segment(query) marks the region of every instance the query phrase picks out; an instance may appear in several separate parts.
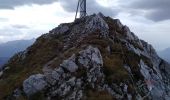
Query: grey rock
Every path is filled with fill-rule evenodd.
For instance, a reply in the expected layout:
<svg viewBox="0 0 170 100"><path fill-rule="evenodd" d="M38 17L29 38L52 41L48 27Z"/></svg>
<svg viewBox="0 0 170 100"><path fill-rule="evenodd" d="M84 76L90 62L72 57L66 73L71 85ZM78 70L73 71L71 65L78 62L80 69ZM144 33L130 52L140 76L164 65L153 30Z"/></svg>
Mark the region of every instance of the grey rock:
<svg viewBox="0 0 170 100"><path fill-rule="evenodd" d="M102 66L103 64L103 60L100 52L98 48L95 48L91 46L89 46L86 50L82 51L79 53L80 55L78 59L79 63L81 63L84 67L89 68L89 63L92 62L94 63Z"/></svg>
<svg viewBox="0 0 170 100"><path fill-rule="evenodd" d="M64 60L62 64L61 65L61 66L71 72L73 72L77 71L78 67L75 63L75 55L73 55L73 56L68 59L69 60Z"/></svg>
<svg viewBox="0 0 170 100"><path fill-rule="evenodd" d="M18 99L19 99L20 95L21 97L22 91L19 89L15 89L17 90L14 90L13 96Z"/></svg>
<svg viewBox="0 0 170 100"><path fill-rule="evenodd" d="M122 30L123 26L124 26L119 19L115 19L114 22L118 29Z"/></svg>
<svg viewBox="0 0 170 100"><path fill-rule="evenodd" d="M152 71L155 70L150 68L142 61L140 63L141 68L141 72L145 79L145 81L149 91L150 91L151 95L154 100L158 100L165 99L165 97L168 98L170 98L170 97L169 93L168 95L165 88L165 85L162 80L162 77L158 77L160 76L156 74Z"/></svg>
<svg viewBox="0 0 170 100"><path fill-rule="evenodd" d="M129 28L130 27L124 26L125 35L126 33L127 37L125 37L129 40L135 40L135 38L133 34L131 32Z"/></svg>
<svg viewBox="0 0 170 100"><path fill-rule="evenodd" d="M43 89L47 86L47 82L45 80L45 76L41 74L36 74L38 75L33 75L31 76L23 82L23 89L24 91L28 96L33 94L37 92L42 90Z"/></svg>
<svg viewBox="0 0 170 100"><path fill-rule="evenodd" d="M73 77L67 81L68 84L73 87L74 86L75 86L76 77Z"/></svg>
<svg viewBox="0 0 170 100"><path fill-rule="evenodd" d="M101 30L101 34L104 36L107 36L108 34L108 32L109 28L107 23L105 22L100 13L96 15L93 16L95 17L91 17L93 18L86 24L86 31L89 33L93 32L97 30Z"/></svg>
<svg viewBox="0 0 170 100"><path fill-rule="evenodd" d="M75 91L65 100L75 100L76 97L76 100L81 100L81 99L83 96L82 90L77 90L79 91Z"/></svg>
<svg viewBox="0 0 170 100"><path fill-rule="evenodd" d="M69 27L66 25L61 24L61 25L58 26L58 27L51 31L51 34L57 34L58 35L63 34L69 30Z"/></svg>
<svg viewBox="0 0 170 100"><path fill-rule="evenodd" d="M63 83L57 90L57 94L61 95L59 96L64 96L68 94L71 88L71 86L66 84L67 83Z"/></svg>

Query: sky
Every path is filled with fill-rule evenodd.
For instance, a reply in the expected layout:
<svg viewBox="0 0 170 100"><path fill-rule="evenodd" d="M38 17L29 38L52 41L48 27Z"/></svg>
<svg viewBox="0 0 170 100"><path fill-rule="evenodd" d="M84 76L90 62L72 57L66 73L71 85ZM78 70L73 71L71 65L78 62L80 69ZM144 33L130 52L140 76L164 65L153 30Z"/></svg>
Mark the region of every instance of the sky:
<svg viewBox="0 0 170 100"><path fill-rule="evenodd" d="M52 29L58 26L59 24L74 21L75 13L78 0L0 0L0 43L15 40L36 38L45 33L47 33ZM87 0L87 11L88 15L100 12L104 14L105 16L109 16L115 19L120 19L123 24L128 26L139 38L144 40L153 45L157 50L161 50L170 47L170 10L170 0Z"/></svg>

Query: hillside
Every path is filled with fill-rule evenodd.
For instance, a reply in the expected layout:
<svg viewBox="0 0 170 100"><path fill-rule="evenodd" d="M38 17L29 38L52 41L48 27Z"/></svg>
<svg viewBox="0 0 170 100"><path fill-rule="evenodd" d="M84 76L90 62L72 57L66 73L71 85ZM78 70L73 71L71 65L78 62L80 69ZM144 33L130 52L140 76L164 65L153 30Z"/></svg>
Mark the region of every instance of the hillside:
<svg viewBox="0 0 170 100"><path fill-rule="evenodd" d="M0 99L13 100L15 99L20 100L139 100L170 100L170 76L170 65L159 57L152 46L144 41L139 39L129 28L121 23L120 20L107 17L99 13L80 19L76 19L75 22L62 24L52 30L48 33L43 35L37 39L35 43L24 51L17 54L11 58L8 64L6 64L0 79Z"/></svg>

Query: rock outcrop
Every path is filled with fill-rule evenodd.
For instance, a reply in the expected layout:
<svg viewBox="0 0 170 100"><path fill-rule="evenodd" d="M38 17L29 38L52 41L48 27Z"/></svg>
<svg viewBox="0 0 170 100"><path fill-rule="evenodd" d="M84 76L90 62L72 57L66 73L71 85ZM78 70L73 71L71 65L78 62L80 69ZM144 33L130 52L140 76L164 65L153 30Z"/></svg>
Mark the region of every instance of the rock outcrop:
<svg viewBox="0 0 170 100"><path fill-rule="evenodd" d="M47 86L47 82L45 80L45 76L40 74L36 74L38 75L33 75L31 76L23 82L23 89L25 93L29 96L29 95L33 94L42 90Z"/></svg>
<svg viewBox="0 0 170 100"><path fill-rule="evenodd" d="M85 18L76 20L72 23L68 23L62 24L48 33L43 35L30 47L26 50L14 56L9 62L10 63L6 65L9 69L3 71L3 74L0 83L0 90L3 89L4 82L11 81L14 85L8 85L9 89L8 90L9 94L0 93L6 99L22 98L29 99L56 100L94 100L98 99L105 100L114 100L112 99L121 100L170 100L170 65L159 57L154 49L151 45L140 39L126 26L121 23L120 20L106 17L100 13L85 17ZM17 78L19 83L15 83ZM11 75L15 75L14 79Z"/></svg>

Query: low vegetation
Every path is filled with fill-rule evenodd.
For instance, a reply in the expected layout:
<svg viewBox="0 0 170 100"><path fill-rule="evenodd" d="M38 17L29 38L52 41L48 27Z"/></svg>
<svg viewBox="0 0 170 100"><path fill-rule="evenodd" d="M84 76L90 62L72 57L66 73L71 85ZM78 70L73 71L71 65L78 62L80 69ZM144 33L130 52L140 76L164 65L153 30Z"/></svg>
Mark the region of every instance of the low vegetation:
<svg viewBox="0 0 170 100"><path fill-rule="evenodd" d="M128 76L129 78L128 72L125 70L122 58L121 59L121 55L117 54L112 54L112 55L104 57L104 72L106 76L106 81L110 84L112 84L114 81L114 83L118 83L119 85L119 83L129 79Z"/></svg>
<svg viewBox="0 0 170 100"><path fill-rule="evenodd" d="M113 98L110 94L105 91L98 92L98 91L93 90L89 90L88 89L87 93L86 97L87 96L86 100L117 100Z"/></svg>

